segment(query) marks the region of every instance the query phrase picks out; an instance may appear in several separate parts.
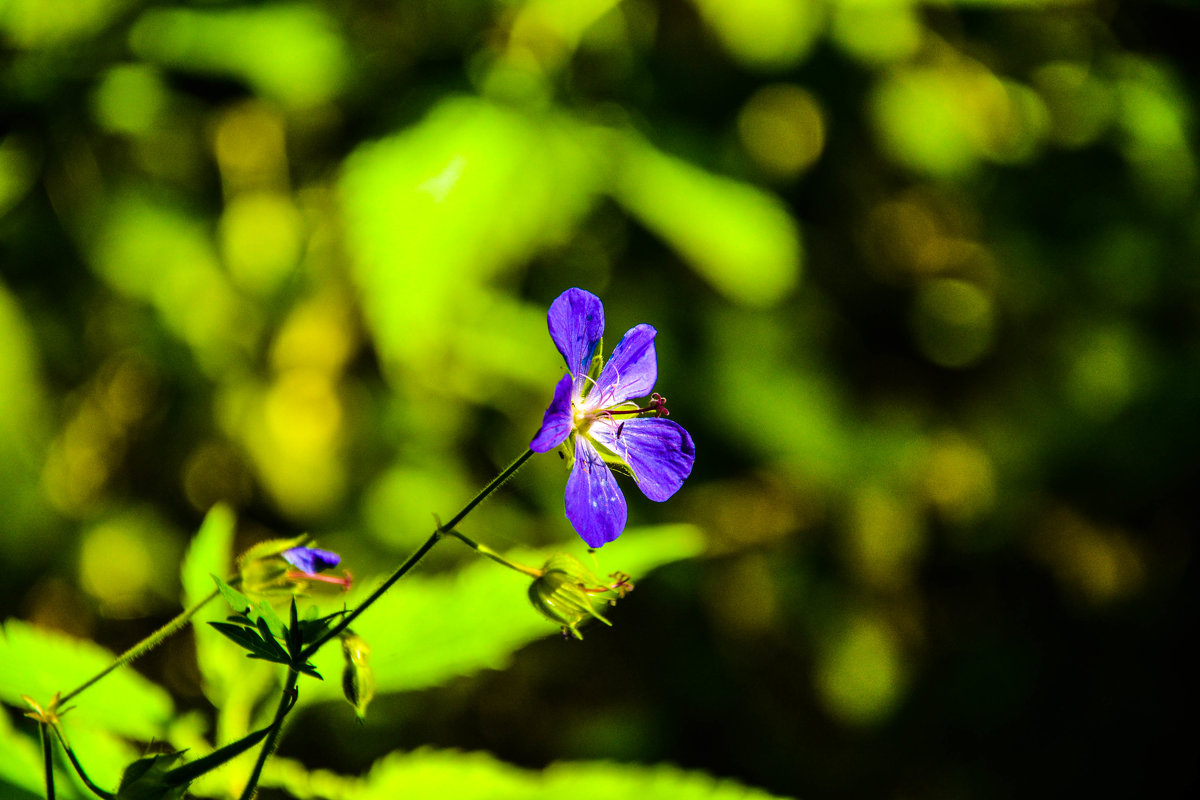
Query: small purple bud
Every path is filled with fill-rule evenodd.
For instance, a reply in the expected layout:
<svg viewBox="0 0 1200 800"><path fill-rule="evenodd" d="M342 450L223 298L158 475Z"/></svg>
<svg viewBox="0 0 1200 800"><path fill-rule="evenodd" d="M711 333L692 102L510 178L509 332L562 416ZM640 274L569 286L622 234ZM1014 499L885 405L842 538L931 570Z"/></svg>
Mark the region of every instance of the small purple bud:
<svg viewBox="0 0 1200 800"><path fill-rule="evenodd" d="M340 563L340 557L335 553L317 548L304 546L299 546L284 551L281 555L288 563L305 573L315 574L336 566Z"/></svg>

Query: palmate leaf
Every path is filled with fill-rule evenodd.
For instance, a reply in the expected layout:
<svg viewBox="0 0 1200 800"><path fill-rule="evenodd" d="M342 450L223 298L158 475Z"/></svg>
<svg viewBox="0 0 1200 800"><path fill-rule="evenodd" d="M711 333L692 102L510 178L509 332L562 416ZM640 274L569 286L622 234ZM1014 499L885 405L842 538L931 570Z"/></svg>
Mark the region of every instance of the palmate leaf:
<svg viewBox="0 0 1200 800"><path fill-rule="evenodd" d="M369 644L378 693L412 690L437 685L453 677L488 668L503 668L516 650L542 637L560 635L559 629L535 612L527 600L528 578L481 558L450 576L425 577L418 570L405 578L354 623L353 630ZM633 574L634 581L643 580L653 568L696 555L702 549L703 536L694 526L678 525L627 530L620 540L598 553L599 567L593 570L600 576L618 570ZM323 674L340 674L343 666L340 648L332 645L323 648L312 660ZM332 680L301 694L301 704L341 698ZM553 551L525 551L505 554L517 562L540 567ZM585 636L603 636L601 627L584 628ZM620 605L609 618L619 625ZM374 581L360 581L363 591L371 589ZM456 546L451 541L439 546Z"/></svg>
<svg viewBox="0 0 1200 800"><path fill-rule="evenodd" d="M785 798L696 771L686 771L667 765L641 766L596 762L558 763L541 772L520 769L482 753L464 753L424 749L409 753L391 753L376 762L365 779L358 781L325 773L309 773L298 763L277 758L268 766L261 785L281 788L299 799L334 796L348 800L390 800L398 796L418 797L451 795L457 800L560 800L564 797L608 798L637 796L638 800L781 800Z"/></svg>
<svg viewBox="0 0 1200 800"><path fill-rule="evenodd" d="M288 654L268 635L265 639L259 631L254 628L235 623L223 622L210 622L209 624L231 640L249 652L251 656L278 663L285 664L290 660Z"/></svg>

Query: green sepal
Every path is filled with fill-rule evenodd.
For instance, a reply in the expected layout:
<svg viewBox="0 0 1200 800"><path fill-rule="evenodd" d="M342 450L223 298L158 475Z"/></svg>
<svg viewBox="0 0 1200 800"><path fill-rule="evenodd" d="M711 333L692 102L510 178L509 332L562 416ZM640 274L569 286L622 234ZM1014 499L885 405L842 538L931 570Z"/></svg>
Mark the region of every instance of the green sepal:
<svg viewBox="0 0 1200 800"><path fill-rule="evenodd" d="M237 563L240 568L256 560L263 560L282 555L286 551L304 544L312 538L307 533L290 539L272 539L259 542L243 553L237 559Z"/></svg>
<svg viewBox="0 0 1200 800"><path fill-rule="evenodd" d="M365 640L350 630L346 630L340 636L345 665L342 677L343 696L354 707L357 718L361 724L365 718L366 708L373 698L376 690L376 684L373 670L369 663L370 649Z"/></svg>
<svg viewBox="0 0 1200 800"><path fill-rule="evenodd" d="M600 582L576 557L566 554L558 554L551 557L543 566L542 575L532 582L528 591L529 599L536 610L549 619L559 624L563 630L578 639L583 639L577 627L589 619L596 619L606 625L612 624L595 609L596 604L604 602L586 590L588 586L597 586Z"/></svg>

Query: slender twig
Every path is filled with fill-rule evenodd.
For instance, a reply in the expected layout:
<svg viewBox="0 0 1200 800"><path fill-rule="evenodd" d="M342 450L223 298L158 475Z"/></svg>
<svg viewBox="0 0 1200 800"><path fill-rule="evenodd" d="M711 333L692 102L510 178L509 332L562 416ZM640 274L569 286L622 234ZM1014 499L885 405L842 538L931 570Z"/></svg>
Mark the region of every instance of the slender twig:
<svg viewBox="0 0 1200 800"><path fill-rule="evenodd" d="M44 770L47 800L55 800L55 789L53 771L52 742L50 738L47 734L47 723L41 722L39 726L43 755Z"/></svg>
<svg viewBox="0 0 1200 800"><path fill-rule="evenodd" d="M289 667L284 688L273 720L267 733L266 739L256 761L248 783L240 796L240 800L250 800L254 797L263 768L267 760L276 747L284 719L296 702L298 690L296 686L298 678L298 674L296 670Z"/></svg>
<svg viewBox="0 0 1200 800"><path fill-rule="evenodd" d="M201 758L171 770L165 777L164 783L169 786L179 786L188 784L202 775L224 764L266 738L273 728L273 724L247 735L241 739L226 745ZM295 701L295 692L292 696L292 705Z"/></svg>
<svg viewBox="0 0 1200 800"><path fill-rule="evenodd" d="M447 523L439 526L423 544L356 608L320 637L304 649L300 658L306 661L326 643L337 636L350 626L354 620L390 589L393 584L413 568L438 542L443 536L448 533L484 500L505 482L533 455L533 451L527 449L474 497L466 506Z"/></svg>
<svg viewBox="0 0 1200 800"><path fill-rule="evenodd" d="M454 537L481 555L507 567L530 577L539 578L544 574L542 570L526 566L509 560L490 548L475 541L455 530L442 528L445 535Z"/></svg>
<svg viewBox="0 0 1200 800"><path fill-rule="evenodd" d="M112 800L116 799L116 794L105 790L93 783L83 768L59 727L55 724L54 731L60 744L76 772L89 790L104 800Z"/></svg>
<svg viewBox="0 0 1200 800"><path fill-rule="evenodd" d="M62 706L69 700L78 695L116 669L132 661L159 644L182 627L205 605L218 595L219 591L215 590L204 598L178 615L161 628L157 630L124 652L112 663L96 675L75 689L62 696L58 702L58 706Z"/></svg>
<svg viewBox="0 0 1200 800"><path fill-rule="evenodd" d="M454 517L439 529L443 531L455 528L475 507L506 482L535 453L531 450L527 449L486 486Z"/></svg>

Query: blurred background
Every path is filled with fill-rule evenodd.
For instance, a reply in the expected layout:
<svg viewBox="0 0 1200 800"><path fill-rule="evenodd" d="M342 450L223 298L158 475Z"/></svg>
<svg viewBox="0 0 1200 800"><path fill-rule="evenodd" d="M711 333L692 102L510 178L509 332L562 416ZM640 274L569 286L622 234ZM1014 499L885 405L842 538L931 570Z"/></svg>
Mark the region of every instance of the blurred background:
<svg viewBox="0 0 1200 800"><path fill-rule="evenodd" d="M563 758L678 764L789 796L926 798L1181 794L1196 781L1196 737L1189 731L1196 661L1182 646L1196 622L1194 547L1200 381L1200 197L1197 193L1195 15L1189 2L916 2L912 0L359 0L295 2L3 0L0 20L0 612L122 650L179 611L179 562L205 511L224 500L239 513L239 545L309 530L363 576L396 562L526 446L563 368L544 327L548 302L571 285L591 289L606 301L609 349L636 322L658 327L659 389L697 444L695 473L670 503L651 504L626 483L632 525L691 522L705 532L705 555L652 572L581 644L550 637L517 652L513 666L378 700L366 731L342 708L305 713L281 753L347 775L389 750L429 745L482 751L533 769ZM582 547L562 514L563 465L538 458L461 528L493 547ZM186 707L206 708L186 640L138 664ZM452 571L468 556L445 547L421 568ZM621 540L602 551L619 568Z"/></svg>

